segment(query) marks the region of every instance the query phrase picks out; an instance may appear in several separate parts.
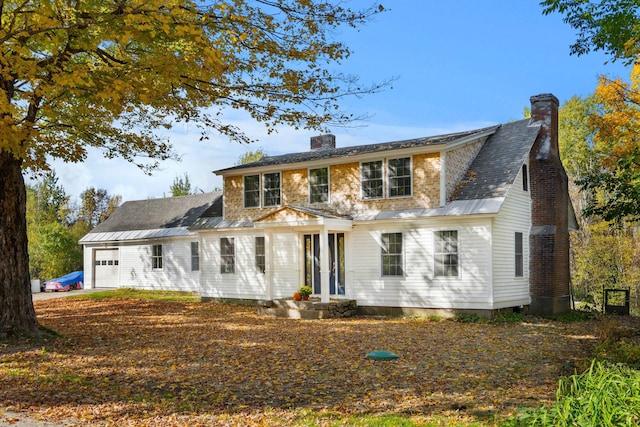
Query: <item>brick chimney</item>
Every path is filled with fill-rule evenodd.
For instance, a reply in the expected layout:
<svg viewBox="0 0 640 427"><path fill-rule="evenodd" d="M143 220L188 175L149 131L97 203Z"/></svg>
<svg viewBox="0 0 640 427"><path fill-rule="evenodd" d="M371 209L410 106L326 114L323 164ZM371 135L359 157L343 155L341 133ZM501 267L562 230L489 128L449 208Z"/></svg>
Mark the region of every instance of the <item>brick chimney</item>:
<svg viewBox="0 0 640 427"><path fill-rule="evenodd" d="M569 269L568 198L568 179L559 157L558 140L558 100L553 94L542 94L531 97L531 125L540 125L540 131L529 156L531 208L530 253L530 273L529 277L531 301L529 313L543 315L564 313L570 311L570 294L569 289L570 273Z"/></svg>
<svg viewBox="0 0 640 427"><path fill-rule="evenodd" d="M314 136L310 138L310 147L312 151L330 149L335 149L336 145L335 136L331 134L324 135Z"/></svg>

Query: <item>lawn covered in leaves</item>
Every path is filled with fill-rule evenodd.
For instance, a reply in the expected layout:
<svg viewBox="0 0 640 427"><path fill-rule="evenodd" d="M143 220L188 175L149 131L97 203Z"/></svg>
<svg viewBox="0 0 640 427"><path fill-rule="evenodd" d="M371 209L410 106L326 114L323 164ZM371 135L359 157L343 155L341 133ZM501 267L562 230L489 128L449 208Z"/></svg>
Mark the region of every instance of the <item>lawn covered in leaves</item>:
<svg viewBox="0 0 640 427"><path fill-rule="evenodd" d="M253 425L371 425L446 425L450 423L492 425L522 407L553 403L559 377L568 374L567 367L587 365L593 349L596 321L565 323L535 319L525 322L500 324L459 322L441 319L413 318L394 319L364 318L307 321L259 317L252 308L224 304L124 298L63 298L34 302L41 324L60 333L60 338L35 344L24 342L0 343L0 408L26 412L31 417L89 425L174 426ZM372 350L389 350L401 356L395 361L368 360L365 355Z"/></svg>

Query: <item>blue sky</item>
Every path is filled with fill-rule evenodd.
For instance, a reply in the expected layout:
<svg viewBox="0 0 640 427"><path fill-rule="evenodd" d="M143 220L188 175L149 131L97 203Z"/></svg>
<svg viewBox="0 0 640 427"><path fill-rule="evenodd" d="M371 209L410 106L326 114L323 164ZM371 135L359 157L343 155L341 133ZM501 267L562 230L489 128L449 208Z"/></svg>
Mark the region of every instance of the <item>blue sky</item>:
<svg viewBox="0 0 640 427"><path fill-rule="evenodd" d="M472 129L522 118L523 109L528 106L530 96L542 93L553 93L562 103L574 96L587 96L595 90L599 73L627 79L629 70L600 53L577 57L569 55L569 47L575 38L574 32L557 14L544 16L537 0L389 0L381 2L387 10L358 31L345 29L336 35L353 49L353 55L337 71L359 75L363 83L395 78L392 86L381 93L346 100L343 106L356 114L369 114L369 120L354 127L331 129L339 146L384 142ZM276 134L268 135L262 125L254 123L244 113L230 112L226 117L260 142L248 147L232 143L226 138L214 134L207 142L199 142L199 130L178 124L170 136L177 150L182 156L182 162L166 161L152 177L145 176L137 167L120 160L106 160L96 151L82 164L53 163L59 182L74 199L88 187L104 188L112 195L119 194L126 200L153 198L169 195L171 185L177 177L187 173L193 186L206 191L222 186L222 181L211 172L233 165L244 152L260 148L271 154L305 151L314 132L281 127ZM371 3L364 0L354 0L347 4L357 9Z"/></svg>

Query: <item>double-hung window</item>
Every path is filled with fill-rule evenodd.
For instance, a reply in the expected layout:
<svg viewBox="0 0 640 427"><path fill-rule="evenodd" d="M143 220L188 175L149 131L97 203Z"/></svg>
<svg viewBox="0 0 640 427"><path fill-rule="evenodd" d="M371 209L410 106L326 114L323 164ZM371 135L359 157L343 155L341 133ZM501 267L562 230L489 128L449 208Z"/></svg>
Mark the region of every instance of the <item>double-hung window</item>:
<svg viewBox="0 0 640 427"><path fill-rule="evenodd" d="M265 245L265 238L260 236L255 238L255 261L257 270L262 273L265 273L266 269Z"/></svg>
<svg viewBox="0 0 640 427"><path fill-rule="evenodd" d="M281 204L281 177L280 172L274 172L261 175L248 175L243 178L244 207L247 208L267 207L278 206Z"/></svg>
<svg viewBox="0 0 640 427"><path fill-rule="evenodd" d="M221 273L228 274L235 273L235 251L234 238L221 238L220 241L221 267Z"/></svg>
<svg viewBox="0 0 640 427"><path fill-rule="evenodd" d="M311 169L309 171L309 187L310 203L325 203L329 201L329 181L328 168Z"/></svg>
<svg viewBox="0 0 640 427"><path fill-rule="evenodd" d="M411 196L412 192L411 165L411 160L410 156L405 158L391 159L388 160L388 193L389 197L404 197Z"/></svg>
<svg viewBox="0 0 640 427"><path fill-rule="evenodd" d="M383 276L403 276L403 233L383 233L381 236L382 252L381 250L382 273Z"/></svg>
<svg viewBox="0 0 640 427"><path fill-rule="evenodd" d="M458 231L454 230L447 230L445 231L439 231L435 232L435 248L434 252L435 262L435 277L459 277L459 254Z"/></svg>
<svg viewBox="0 0 640 427"><path fill-rule="evenodd" d="M383 163L380 159L380 161L365 162L361 164L362 199L378 199L383 198Z"/></svg>
<svg viewBox="0 0 640 427"><path fill-rule="evenodd" d="M524 273L523 240L523 233L519 232L515 232L515 277L523 277Z"/></svg>
<svg viewBox="0 0 640 427"><path fill-rule="evenodd" d="M277 206L280 205L281 197L281 190L280 175L279 171L274 173L268 173L263 175L263 203L265 207Z"/></svg>
<svg viewBox="0 0 640 427"><path fill-rule="evenodd" d="M163 267L163 249L161 244L157 244L152 246L152 254L151 258L152 262L152 268L155 269L162 269Z"/></svg>
<svg viewBox="0 0 640 427"><path fill-rule="evenodd" d="M197 242L191 242L191 270L194 271L198 271L199 269L199 243Z"/></svg>
<svg viewBox="0 0 640 427"><path fill-rule="evenodd" d="M244 208L260 207L260 175L250 175L248 176L244 176Z"/></svg>

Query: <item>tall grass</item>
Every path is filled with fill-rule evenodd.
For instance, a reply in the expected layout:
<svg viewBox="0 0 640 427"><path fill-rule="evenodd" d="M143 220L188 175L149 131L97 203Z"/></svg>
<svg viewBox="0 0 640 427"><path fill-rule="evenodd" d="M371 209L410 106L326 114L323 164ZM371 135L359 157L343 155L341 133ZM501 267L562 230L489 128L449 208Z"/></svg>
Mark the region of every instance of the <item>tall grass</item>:
<svg viewBox="0 0 640 427"><path fill-rule="evenodd" d="M640 424L640 372L622 364L613 364L609 362L594 361L588 370L581 374L574 375L561 380L556 395L556 404L550 408L527 409L522 411L519 415L505 422L503 426L616 426L636 426Z"/></svg>

